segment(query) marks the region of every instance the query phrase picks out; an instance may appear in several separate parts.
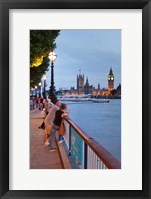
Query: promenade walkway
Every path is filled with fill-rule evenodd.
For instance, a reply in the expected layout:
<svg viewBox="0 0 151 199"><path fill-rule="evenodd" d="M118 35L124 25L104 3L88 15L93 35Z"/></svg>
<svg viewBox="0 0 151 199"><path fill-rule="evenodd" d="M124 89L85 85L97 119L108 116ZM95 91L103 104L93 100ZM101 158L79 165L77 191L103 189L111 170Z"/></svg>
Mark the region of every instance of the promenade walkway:
<svg viewBox="0 0 151 199"><path fill-rule="evenodd" d="M41 111L37 110L39 111L31 111L30 114L30 169L62 169L62 166L57 147L56 148L57 150L53 152L50 152L48 147L44 146L44 130L38 128L41 124L43 120L42 116Z"/></svg>
<svg viewBox="0 0 151 199"><path fill-rule="evenodd" d="M97 142L91 138L83 131L70 120L70 118L66 118L66 123L67 121L70 126L66 126L66 133L68 133L70 127L71 128L75 129L70 133L74 133L74 144L73 142L74 149L70 148L76 153L77 153L76 160L72 154L69 157L69 150L65 142L59 143L56 141L56 147L55 145L56 151L50 152L48 147L44 145L44 130L37 128L43 123L42 112L38 110L39 111L31 111L30 114L30 169L71 169L82 168L85 166L86 169L121 169L121 162L119 161L110 153L102 146ZM77 135L81 136L84 140L87 152L88 153L83 153L83 159L87 160L88 161L84 162L80 165L78 159L83 151L83 147L79 147L81 146L79 143L78 139L75 134L77 131ZM58 133L56 133L56 140L59 140L58 139ZM83 167L80 166L83 164ZM86 167L85 165L84 163L86 163ZM77 138L77 143L76 141Z"/></svg>

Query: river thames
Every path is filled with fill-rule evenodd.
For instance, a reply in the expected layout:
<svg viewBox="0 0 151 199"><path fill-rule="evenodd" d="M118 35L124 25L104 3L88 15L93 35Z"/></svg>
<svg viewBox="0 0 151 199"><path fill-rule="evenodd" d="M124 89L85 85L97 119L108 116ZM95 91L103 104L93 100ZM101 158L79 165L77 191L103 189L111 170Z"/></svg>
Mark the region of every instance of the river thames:
<svg viewBox="0 0 151 199"><path fill-rule="evenodd" d="M113 99L108 103L85 103L77 104L79 103L68 104L69 113L69 117L83 130L90 136L93 138L108 150L114 156L119 160L121 160L121 100L119 99Z"/></svg>

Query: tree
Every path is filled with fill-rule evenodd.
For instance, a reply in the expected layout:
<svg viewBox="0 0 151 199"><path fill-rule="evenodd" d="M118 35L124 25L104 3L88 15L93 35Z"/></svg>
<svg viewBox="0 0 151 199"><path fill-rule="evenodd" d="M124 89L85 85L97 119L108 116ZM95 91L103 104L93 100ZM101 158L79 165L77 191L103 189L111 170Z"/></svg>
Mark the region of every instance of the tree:
<svg viewBox="0 0 151 199"><path fill-rule="evenodd" d="M117 91L118 90L114 89L110 92L112 96L113 96L117 94Z"/></svg>
<svg viewBox="0 0 151 199"><path fill-rule="evenodd" d="M40 82L43 75L47 70L48 72L49 60L48 58L44 58L44 60L41 65L40 65L37 67L31 67L30 70L30 87L33 88L34 88L36 84L37 86L39 82Z"/></svg>
<svg viewBox="0 0 151 199"><path fill-rule="evenodd" d="M48 70L49 62L48 55L50 51L50 50L54 50L56 47L55 39L56 39L59 34L60 30L31 30L30 33L30 86L33 87L39 83L41 79L43 74Z"/></svg>

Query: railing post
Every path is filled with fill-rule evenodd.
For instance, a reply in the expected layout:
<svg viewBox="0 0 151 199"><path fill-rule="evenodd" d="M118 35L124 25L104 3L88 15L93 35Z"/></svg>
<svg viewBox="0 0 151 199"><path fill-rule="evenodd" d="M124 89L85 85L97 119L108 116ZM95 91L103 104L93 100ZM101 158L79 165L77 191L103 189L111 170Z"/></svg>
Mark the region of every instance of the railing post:
<svg viewBox="0 0 151 199"><path fill-rule="evenodd" d="M69 123L69 154L67 155L71 156L71 125Z"/></svg>
<svg viewBox="0 0 151 199"><path fill-rule="evenodd" d="M88 146L84 141L84 169L87 169L87 165L88 155Z"/></svg>

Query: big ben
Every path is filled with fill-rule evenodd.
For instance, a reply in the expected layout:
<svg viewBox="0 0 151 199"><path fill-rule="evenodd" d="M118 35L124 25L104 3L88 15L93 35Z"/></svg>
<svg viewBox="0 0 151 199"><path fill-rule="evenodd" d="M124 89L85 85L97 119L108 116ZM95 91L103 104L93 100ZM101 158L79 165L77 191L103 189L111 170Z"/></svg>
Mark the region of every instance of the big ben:
<svg viewBox="0 0 151 199"><path fill-rule="evenodd" d="M109 72L108 79L108 91L109 95L110 93L114 88L114 77L112 69L112 67Z"/></svg>

